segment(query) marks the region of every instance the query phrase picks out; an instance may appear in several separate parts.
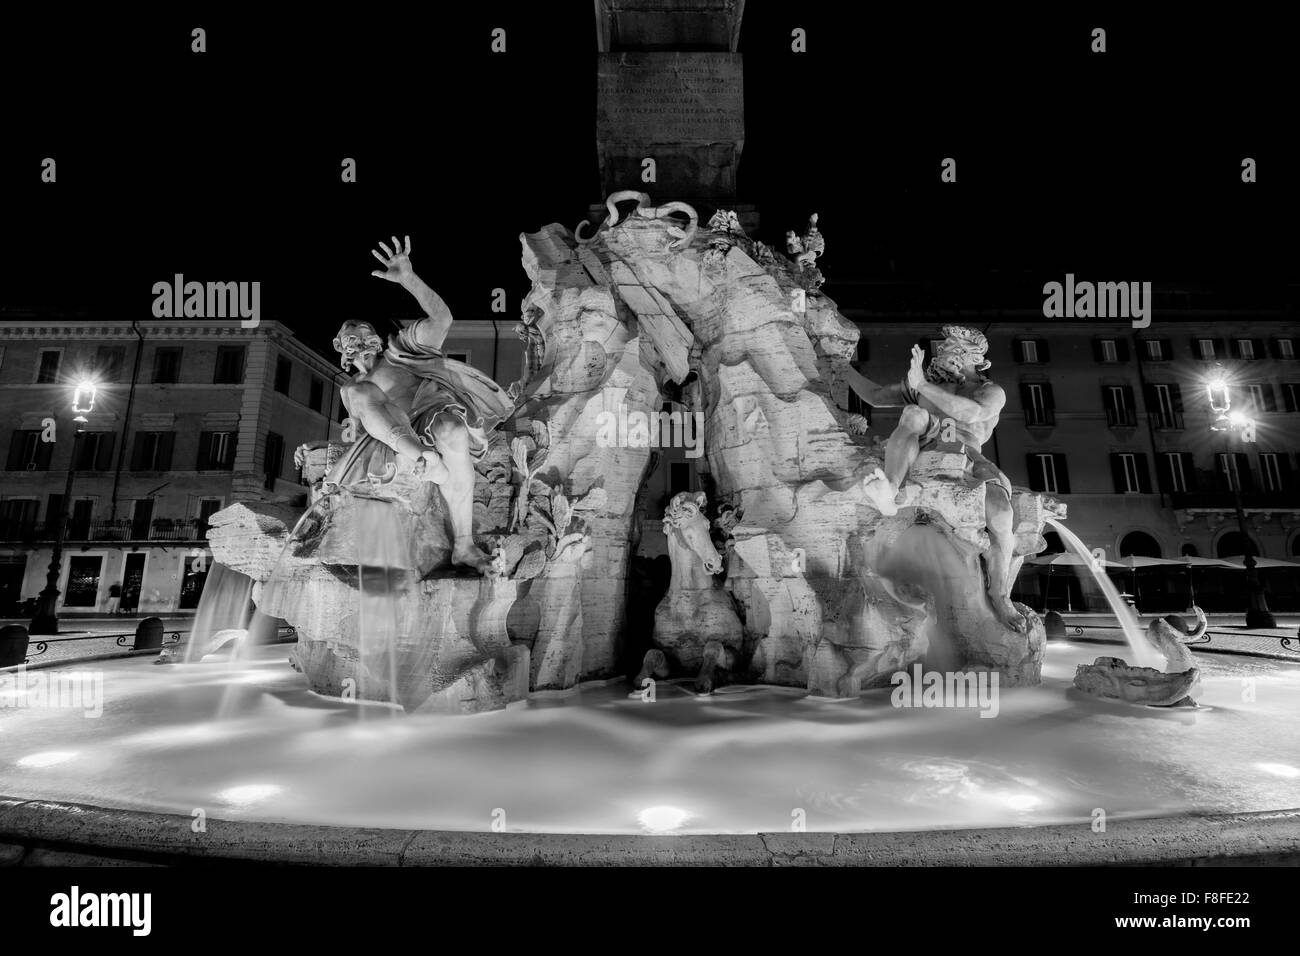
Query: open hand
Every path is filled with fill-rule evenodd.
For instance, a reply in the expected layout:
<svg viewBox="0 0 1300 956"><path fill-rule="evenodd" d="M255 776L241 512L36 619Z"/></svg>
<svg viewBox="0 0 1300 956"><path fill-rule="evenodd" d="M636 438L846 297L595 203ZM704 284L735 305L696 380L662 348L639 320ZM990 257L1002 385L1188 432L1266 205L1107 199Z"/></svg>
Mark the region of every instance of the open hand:
<svg viewBox="0 0 1300 956"><path fill-rule="evenodd" d="M383 256L378 250L372 250L372 255L382 264L386 267L386 271L374 270L371 275L402 284L414 275L410 263L411 242L409 236L405 237L405 247L395 236L391 239L395 249L391 250L384 242L379 242L379 248L383 250Z"/></svg>
<svg viewBox="0 0 1300 956"><path fill-rule="evenodd" d="M914 345L911 354L911 364L907 373L906 382L909 388L918 392L926 380L923 366L925 354L919 345Z"/></svg>

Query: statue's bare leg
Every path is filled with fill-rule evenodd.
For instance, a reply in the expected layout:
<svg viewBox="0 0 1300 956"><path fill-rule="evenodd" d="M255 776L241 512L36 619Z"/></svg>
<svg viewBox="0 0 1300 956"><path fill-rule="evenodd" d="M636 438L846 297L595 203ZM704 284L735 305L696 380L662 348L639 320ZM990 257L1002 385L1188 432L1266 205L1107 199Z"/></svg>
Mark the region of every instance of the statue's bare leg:
<svg viewBox="0 0 1300 956"><path fill-rule="evenodd" d="M469 451L469 437L463 422L454 414L442 412L434 419L433 432L439 453L448 473L447 477L438 483L447 507L454 538L452 556L452 563L474 568L484 574L491 567L491 557L474 543L472 532L472 510L475 474Z"/></svg>
<svg viewBox="0 0 1300 956"><path fill-rule="evenodd" d="M864 488L875 506L887 517L898 512L897 496L907 475L919 452L920 437L928 426L930 416L922 409L914 404L903 407L899 422L886 445L886 455L883 473L879 471L865 480Z"/></svg>
<svg viewBox="0 0 1300 956"><path fill-rule="evenodd" d="M642 689L644 681L649 678L665 679L670 675L669 666L665 655L662 650L652 649L647 651L644 657L642 667L634 679L633 683L635 688Z"/></svg>
<svg viewBox="0 0 1300 956"><path fill-rule="evenodd" d="M726 669L733 666L734 655L730 654L720 641L710 641L704 646L701 668L696 678L694 685L696 692L700 694L711 694L717 679L715 671L720 668Z"/></svg>
<svg viewBox="0 0 1300 956"><path fill-rule="evenodd" d="M1001 622L1013 631L1024 632L1028 626L1024 616L1016 609L1010 598L1010 584L1009 575L1014 543L1012 506L1006 492L1001 486L990 483L986 485L986 526L991 544L985 555L988 575L988 596L994 612Z"/></svg>

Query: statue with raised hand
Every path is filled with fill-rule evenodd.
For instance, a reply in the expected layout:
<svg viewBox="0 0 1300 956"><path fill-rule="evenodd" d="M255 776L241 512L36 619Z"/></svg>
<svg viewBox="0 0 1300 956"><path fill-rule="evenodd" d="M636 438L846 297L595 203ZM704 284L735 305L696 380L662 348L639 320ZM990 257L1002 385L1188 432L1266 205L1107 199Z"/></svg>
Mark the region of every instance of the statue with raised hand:
<svg viewBox="0 0 1300 956"><path fill-rule="evenodd" d="M910 366L901 384L881 386L853 369L848 369L849 384L865 402L875 407L902 407L899 423L887 441L884 468L866 479L864 490L880 513L890 516L912 499L905 480L920 451L941 440L959 443L969 461L968 480L985 486L985 520L991 546L985 555L989 599L996 614L1011 630L1024 631L1028 624L1010 599L1010 569L1015 545L1010 481L982 452L982 447L992 434L1007 399L1004 390L983 374L992 365L985 356L989 343L980 331L952 325L943 327L944 338L927 367L920 346L913 346Z"/></svg>
<svg viewBox="0 0 1300 956"><path fill-rule="evenodd" d="M453 320L445 302L413 272L410 261L411 241L392 239L392 249L382 241L372 253L385 268L371 274L404 286L419 302L426 316L411 322L385 342L367 321L345 321L333 343L344 369L354 371L352 381L341 389L342 401L358 427L358 440L331 470L325 481L367 495L404 470L436 485L443 498L453 534L452 563L487 572L493 560L473 542L472 530L472 501L475 477L474 464L488 449L487 433L509 415L514 406L507 393L488 377L467 364L446 358L440 350Z"/></svg>

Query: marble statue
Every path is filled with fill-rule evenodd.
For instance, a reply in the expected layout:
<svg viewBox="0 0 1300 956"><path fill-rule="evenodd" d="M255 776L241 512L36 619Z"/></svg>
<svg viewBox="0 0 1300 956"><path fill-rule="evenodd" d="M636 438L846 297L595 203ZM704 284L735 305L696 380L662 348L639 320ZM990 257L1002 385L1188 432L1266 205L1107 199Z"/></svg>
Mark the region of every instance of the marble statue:
<svg viewBox="0 0 1300 956"><path fill-rule="evenodd" d="M710 539L709 522L704 512L707 502L704 494L678 493L671 501L662 519L672 568L670 587L655 611L653 641L657 647L647 653L643 666L633 683L639 687L646 676L664 677L672 668L696 673L695 689L702 694L711 692L719 671L732 671L742 644L742 628L731 597L715 583L714 576L723 571L723 558Z"/></svg>
<svg viewBox="0 0 1300 956"><path fill-rule="evenodd" d="M1090 695L1121 700L1127 703L1167 707L1196 707L1191 695L1200 674L1185 640L1200 641L1208 627L1208 620L1200 607L1193 607L1198 623L1188 631L1176 628L1163 618L1157 618L1149 624L1146 633L1147 641L1166 659L1163 671L1150 667L1135 666L1120 658L1104 657L1096 659L1093 664L1077 665L1073 686Z"/></svg>
<svg viewBox="0 0 1300 956"><path fill-rule="evenodd" d="M969 461L969 481L985 487L985 517L990 546L986 554L989 600L1006 626L1023 632L1027 624L1010 599L1012 553L1015 543L1013 532L1012 488L1008 479L980 450L995 428L1007 398L1003 389L983 374L992 365L985 356L988 346L986 336L975 330L950 325L942 327L944 338L927 367L921 347L913 346L911 364L901 384L881 386L851 367L846 373L851 387L873 407L902 407L899 423L887 442L884 470L867 477L865 488L882 514L890 517L913 497L903 486L920 450L940 444L956 444Z"/></svg>
<svg viewBox="0 0 1300 956"><path fill-rule="evenodd" d="M326 475L325 483L369 497L383 497L381 488L395 479L401 465L416 478L434 483L442 496L453 534L451 563L486 572L493 559L474 543L472 523L472 502L475 478L474 465L487 450L487 433L508 416L513 407L511 399L494 381L466 364L446 358L440 349L453 320L443 300L412 271L410 237L403 244L393 237L393 250L383 243L372 254L386 267L371 274L401 285L415 297L427 315L390 337L386 345L368 322L346 321L333 341L344 369L355 371L351 382L341 388L341 400L364 434Z"/></svg>

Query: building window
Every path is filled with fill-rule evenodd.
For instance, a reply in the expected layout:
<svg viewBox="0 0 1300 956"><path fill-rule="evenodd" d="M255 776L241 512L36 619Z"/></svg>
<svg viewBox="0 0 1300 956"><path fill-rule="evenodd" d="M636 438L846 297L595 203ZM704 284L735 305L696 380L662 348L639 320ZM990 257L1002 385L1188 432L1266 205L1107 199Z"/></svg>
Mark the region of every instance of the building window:
<svg viewBox="0 0 1300 956"><path fill-rule="evenodd" d="M97 350L94 367L95 371L95 377L101 382L113 383L120 380L125 356L125 348L118 346L100 346Z"/></svg>
<svg viewBox="0 0 1300 956"><path fill-rule="evenodd" d="M47 349L40 352L35 383L40 384L51 384L57 382L61 363L62 350L56 349Z"/></svg>
<svg viewBox="0 0 1300 956"><path fill-rule="evenodd" d="M27 538L35 532L37 523L38 500L34 498L10 498L0 501L0 540L12 541Z"/></svg>
<svg viewBox="0 0 1300 956"><path fill-rule="evenodd" d="M199 499L197 519L199 533L206 533L211 515L222 508L222 499L218 497L207 497Z"/></svg>
<svg viewBox="0 0 1300 956"><path fill-rule="evenodd" d="M1054 426L1054 401L1051 384L1046 383L1021 383L1021 400L1027 426Z"/></svg>
<svg viewBox="0 0 1300 956"><path fill-rule="evenodd" d="M242 346L218 346L213 384L242 384L243 380L246 348Z"/></svg>
<svg viewBox="0 0 1300 956"><path fill-rule="evenodd" d="M321 412L323 405L323 396L324 386L322 380L313 376L310 381L308 406L314 411Z"/></svg>
<svg viewBox="0 0 1300 956"><path fill-rule="evenodd" d="M282 436L273 432L268 432L265 442L265 455L264 459L265 475L265 488L273 491L276 480L281 476L284 451L284 440Z"/></svg>
<svg viewBox="0 0 1300 956"><path fill-rule="evenodd" d="M221 432L200 432L199 453L196 470L233 470L237 437L237 432L225 431Z"/></svg>
<svg viewBox="0 0 1300 956"><path fill-rule="evenodd" d="M1118 352L1115 340L1107 339L1100 342L1101 360L1105 363L1114 363L1118 362Z"/></svg>
<svg viewBox="0 0 1300 956"><path fill-rule="evenodd" d="M1021 361L1025 363L1032 363L1036 364L1039 360L1038 358L1037 343L1033 340L1022 340L1020 343Z"/></svg>
<svg viewBox="0 0 1300 956"><path fill-rule="evenodd" d="M135 436L132 452L131 471L166 471L171 469L175 432L138 432Z"/></svg>
<svg viewBox="0 0 1300 956"><path fill-rule="evenodd" d="M1235 341L1237 353L1237 357L1244 360L1254 360L1256 356L1253 339L1237 339Z"/></svg>
<svg viewBox="0 0 1300 956"><path fill-rule="evenodd" d="M161 347L155 350L152 378L153 384L174 384L178 382L182 353L182 349L178 347Z"/></svg>
<svg viewBox="0 0 1300 956"><path fill-rule="evenodd" d="M1032 453L1027 456L1030 489L1035 491L1064 494L1069 492L1068 475L1065 455L1057 453Z"/></svg>
<svg viewBox="0 0 1300 956"><path fill-rule="evenodd" d="M1281 385L1284 402L1285 411L1294 413L1300 410L1300 383L1285 383Z"/></svg>
<svg viewBox="0 0 1300 956"><path fill-rule="evenodd" d="M1216 466L1221 479L1227 491L1246 491L1249 484L1249 467L1240 460L1246 456L1240 453L1217 453L1216 458Z"/></svg>
<svg viewBox="0 0 1300 956"><path fill-rule="evenodd" d="M142 498L135 501L133 506L130 536L132 540L149 540L155 501L151 498Z"/></svg>
<svg viewBox="0 0 1300 956"><path fill-rule="evenodd" d="M102 557L77 555L69 558L69 569L63 603L64 607L73 607L94 608L97 603L102 561Z"/></svg>
<svg viewBox="0 0 1300 956"><path fill-rule="evenodd" d="M7 469L13 471L48 470L54 443L41 441L42 430L15 430L11 441Z"/></svg>
<svg viewBox="0 0 1300 956"><path fill-rule="evenodd" d="M1200 359L1205 361L1212 360L1216 357L1214 340L1209 338L1197 339L1197 352Z"/></svg>
<svg viewBox="0 0 1300 956"><path fill-rule="evenodd" d="M1283 470L1277 453L1261 453L1259 457L1261 473L1265 490L1269 492L1281 492L1284 488Z"/></svg>
<svg viewBox="0 0 1300 956"><path fill-rule="evenodd" d="M1250 403L1255 413L1270 412L1276 411L1271 385L1258 383L1246 385Z"/></svg>
<svg viewBox="0 0 1300 956"><path fill-rule="evenodd" d="M287 357L281 357L277 359L274 383L274 390L279 393L287 395L289 392L292 373L292 363Z"/></svg>
<svg viewBox="0 0 1300 956"><path fill-rule="evenodd" d="M1193 472L1191 456L1185 453L1163 453L1161 458L1163 485L1164 490L1170 493L1186 493L1190 491L1191 487L1189 479Z"/></svg>
<svg viewBox="0 0 1300 956"><path fill-rule="evenodd" d="M1291 338L1280 338L1275 340L1275 354L1277 358L1285 360L1293 360L1295 357L1294 342Z"/></svg>
<svg viewBox="0 0 1300 956"><path fill-rule="evenodd" d="M1145 356L1148 361L1164 361L1168 359L1167 341L1163 339L1149 339L1144 341Z"/></svg>
<svg viewBox="0 0 1300 956"><path fill-rule="evenodd" d="M112 469L112 454L115 436L112 432L81 432L75 436L73 446L73 466L74 470L97 471L107 471Z"/></svg>
<svg viewBox="0 0 1300 956"><path fill-rule="evenodd" d="M450 360L460 362L465 364L469 363L469 352L445 352L445 357Z"/></svg>
<svg viewBox="0 0 1300 956"><path fill-rule="evenodd" d="M1109 427L1133 427L1136 423L1136 414L1133 400L1132 387L1125 385L1119 386L1103 386L1103 398Z"/></svg>
<svg viewBox="0 0 1300 956"><path fill-rule="evenodd" d="M1125 494L1150 494L1150 487L1146 456L1140 453L1116 453L1111 455L1112 474L1116 493Z"/></svg>
<svg viewBox="0 0 1300 956"><path fill-rule="evenodd" d="M1148 409L1155 429L1182 429L1182 407L1180 386L1173 384L1153 384L1148 386Z"/></svg>
<svg viewBox="0 0 1300 956"><path fill-rule="evenodd" d="M1024 364L1047 364L1050 360L1048 345L1046 339L1016 339L1013 344L1016 362Z"/></svg>

